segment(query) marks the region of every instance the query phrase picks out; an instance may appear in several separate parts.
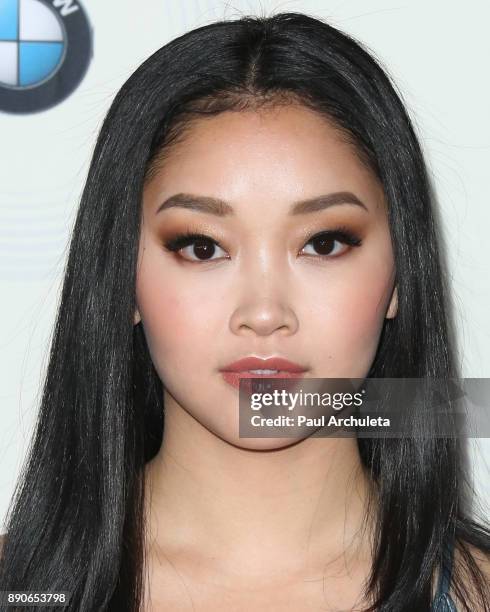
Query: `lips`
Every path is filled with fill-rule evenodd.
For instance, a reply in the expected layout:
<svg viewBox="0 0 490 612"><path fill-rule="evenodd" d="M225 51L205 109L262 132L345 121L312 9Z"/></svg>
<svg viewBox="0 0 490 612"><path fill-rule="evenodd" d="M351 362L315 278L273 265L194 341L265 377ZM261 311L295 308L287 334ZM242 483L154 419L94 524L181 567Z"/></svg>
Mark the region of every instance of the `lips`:
<svg viewBox="0 0 490 612"><path fill-rule="evenodd" d="M239 360L229 364L220 370L225 381L234 387L239 388L241 379L260 378L289 379L293 379L301 378L307 369L300 365L280 357L274 357L263 359L251 356ZM252 370L265 370L268 372L259 373Z"/></svg>

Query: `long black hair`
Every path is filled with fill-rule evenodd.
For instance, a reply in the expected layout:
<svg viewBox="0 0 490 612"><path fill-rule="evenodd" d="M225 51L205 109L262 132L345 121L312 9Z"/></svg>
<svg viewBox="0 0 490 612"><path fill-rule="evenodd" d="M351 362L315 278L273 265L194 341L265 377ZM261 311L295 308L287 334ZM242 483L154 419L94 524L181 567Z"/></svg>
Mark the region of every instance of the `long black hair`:
<svg viewBox="0 0 490 612"><path fill-rule="evenodd" d="M322 21L300 13L284 13L266 17L246 17L213 23L186 33L158 50L139 67L118 92L99 134L74 226L35 435L10 508L0 576L1 590L70 591L69 611L106 610L136 612L141 604L144 561L144 465L159 451L164 423L163 387L151 360L141 324L134 326L136 268L143 187L171 146L195 120L229 110L255 109L263 105L295 102L308 106L332 121L355 146L360 158L380 180L386 196L394 251L399 306L396 318L385 321L376 356L369 374L373 377L453 377L459 375L435 210L423 156L405 107L386 73L361 44ZM358 440L361 457L377 488L377 524L374 561L368 591L376 602L371 609L400 612L429 611L434 570L441 565L443 543L454 536L461 550L461 562L453 571L453 587L471 609L489 610L483 578L468 549L468 544L490 554L489 528L473 520L466 498L466 461L461 442L452 438L415 438ZM470 592L464 576L470 576L475 588ZM418 432L422 423L413 421L413 432Z"/></svg>

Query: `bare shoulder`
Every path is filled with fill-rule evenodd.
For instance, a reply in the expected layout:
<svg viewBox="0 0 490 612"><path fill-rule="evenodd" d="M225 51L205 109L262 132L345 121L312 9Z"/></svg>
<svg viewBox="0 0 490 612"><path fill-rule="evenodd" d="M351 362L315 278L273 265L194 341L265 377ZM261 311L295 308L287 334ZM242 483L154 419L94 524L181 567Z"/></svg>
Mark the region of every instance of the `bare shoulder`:
<svg viewBox="0 0 490 612"><path fill-rule="evenodd" d="M454 570L459 573L465 591L461 594L450 592L459 611L467 609L463 604L463 600L475 612L483 612L489 608L482 605L481 599L482 595L476 587L475 578L475 571L468 566L468 559L472 560L476 566L476 572L480 574L480 578L487 591L483 596L486 605L490 600L490 554L486 553L480 549L467 543L464 543L464 550L460 544L456 547L454 557Z"/></svg>
<svg viewBox="0 0 490 612"><path fill-rule="evenodd" d="M490 579L490 553L486 553L480 549L472 545L466 544L466 548L469 554L473 559L476 563L479 569L482 573L485 578ZM456 556L461 558L461 551L459 547L456 550Z"/></svg>

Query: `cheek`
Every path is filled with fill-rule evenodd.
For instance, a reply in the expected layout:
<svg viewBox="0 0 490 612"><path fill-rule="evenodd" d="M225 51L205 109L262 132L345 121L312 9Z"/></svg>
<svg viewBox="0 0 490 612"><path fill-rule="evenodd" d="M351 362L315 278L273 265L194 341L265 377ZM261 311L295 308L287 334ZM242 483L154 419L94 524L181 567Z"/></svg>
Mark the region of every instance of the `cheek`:
<svg viewBox="0 0 490 612"><path fill-rule="evenodd" d="M315 354L320 357L318 361L321 368L327 375L352 377L363 376L372 363L377 347L392 289L392 268L386 260L374 262L364 259L363 264L336 270L310 298L310 304L316 304L311 320L310 337L315 338Z"/></svg>
<svg viewBox="0 0 490 612"><path fill-rule="evenodd" d="M383 322L391 285L390 275L379 275L374 272L370 274L365 274L355 278L351 283L346 280L346 286L343 293L343 298L339 304L340 308L338 314L339 320L343 321L345 331L354 337L368 335L372 335Z"/></svg>
<svg viewBox="0 0 490 612"><path fill-rule="evenodd" d="M207 354L215 332L211 325L212 317L202 316L205 311L209 315L217 306L216 300L206 287L200 287L194 283L189 283L177 269L174 273L168 266L163 270L161 264L161 256L152 257L150 253L146 252L138 271L136 289L137 301L149 350L154 364L162 379L171 374L174 369L177 373L182 365L191 366L194 361L202 367L203 351Z"/></svg>
<svg viewBox="0 0 490 612"><path fill-rule="evenodd" d="M373 291L373 285L364 285L359 283L355 286L348 285L340 289L333 298L329 295L323 302L323 307L318 310L318 315L325 323L318 328L324 330L324 338L335 338L344 340L357 338L361 341L372 336L376 331L383 319L384 292L380 286L379 292Z"/></svg>
<svg viewBox="0 0 490 612"><path fill-rule="evenodd" d="M366 292L361 292L363 287L359 285L351 294L349 299L343 304L344 308L336 314L337 324L337 339L344 352L351 355L361 355L351 351L367 351L369 355L376 346L384 319L383 312L384 296L382 291L369 293L373 286L365 287Z"/></svg>

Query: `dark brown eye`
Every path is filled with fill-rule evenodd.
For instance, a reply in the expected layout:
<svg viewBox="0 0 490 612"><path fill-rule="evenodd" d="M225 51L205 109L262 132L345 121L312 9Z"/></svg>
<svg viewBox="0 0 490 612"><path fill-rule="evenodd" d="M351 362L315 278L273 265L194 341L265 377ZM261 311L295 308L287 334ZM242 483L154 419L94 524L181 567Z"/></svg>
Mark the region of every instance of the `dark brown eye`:
<svg viewBox="0 0 490 612"><path fill-rule="evenodd" d="M195 256L199 259L203 259L203 260L212 258L215 251L215 245L212 241L200 239L194 242L192 251Z"/></svg>
<svg viewBox="0 0 490 612"><path fill-rule="evenodd" d="M181 234L170 240L164 246L172 252L178 252L182 258L192 262L207 261L220 258L214 257L217 249L225 252L216 241L209 237L204 235L191 233L187 234Z"/></svg>
<svg viewBox="0 0 490 612"><path fill-rule="evenodd" d="M326 255L331 254L335 247L336 240L330 237L326 236L319 236L311 241L315 248L318 254L322 255Z"/></svg>
<svg viewBox="0 0 490 612"><path fill-rule="evenodd" d="M360 239L348 232L336 230L323 232L312 237L305 246L302 251L306 251L305 250L309 244L314 248L314 253L304 253L308 255L316 255L322 257L335 257L342 254L347 251L352 247L358 246L362 243Z"/></svg>

